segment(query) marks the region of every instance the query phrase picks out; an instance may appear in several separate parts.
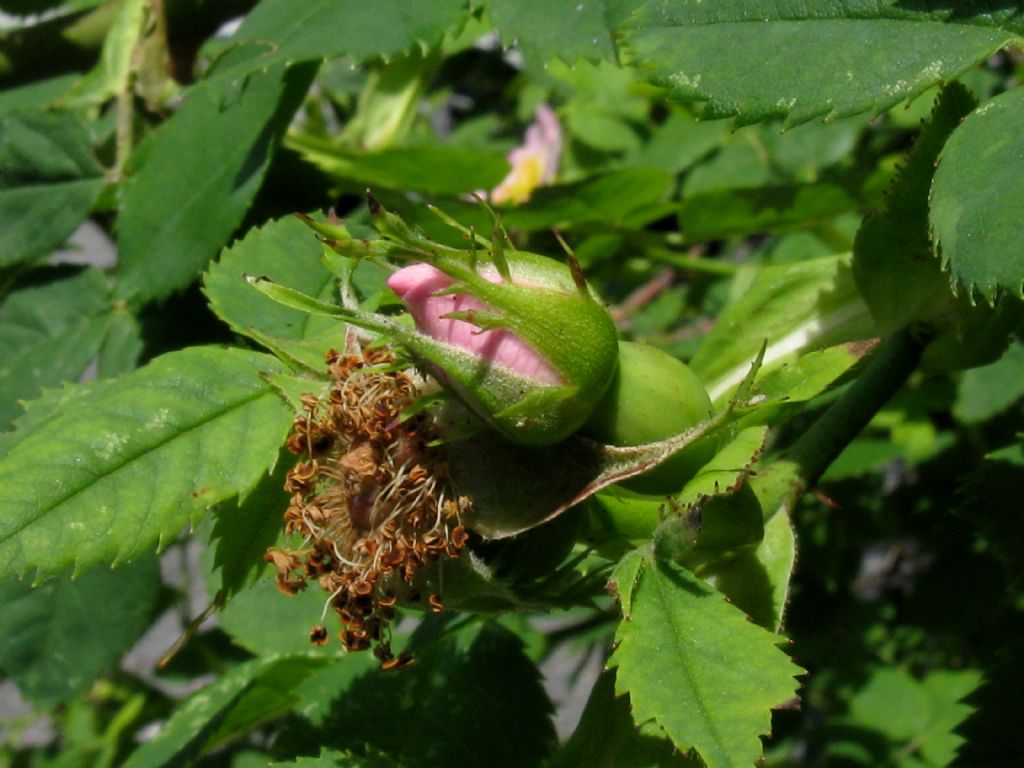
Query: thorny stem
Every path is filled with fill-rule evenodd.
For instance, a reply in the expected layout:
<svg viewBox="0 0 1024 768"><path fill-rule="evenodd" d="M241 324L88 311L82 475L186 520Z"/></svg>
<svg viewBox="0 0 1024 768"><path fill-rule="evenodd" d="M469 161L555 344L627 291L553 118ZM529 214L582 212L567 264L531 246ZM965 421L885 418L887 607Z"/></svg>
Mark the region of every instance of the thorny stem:
<svg viewBox="0 0 1024 768"><path fill-rule="evenodd" d="M918 366L926 341L912 329L902 329L883 342L864 372L814 424L789 448L782 460L798 465L798 487L794 489L800 493L811 487L851 441L863 430L875 415L903 385Z"/></svg>

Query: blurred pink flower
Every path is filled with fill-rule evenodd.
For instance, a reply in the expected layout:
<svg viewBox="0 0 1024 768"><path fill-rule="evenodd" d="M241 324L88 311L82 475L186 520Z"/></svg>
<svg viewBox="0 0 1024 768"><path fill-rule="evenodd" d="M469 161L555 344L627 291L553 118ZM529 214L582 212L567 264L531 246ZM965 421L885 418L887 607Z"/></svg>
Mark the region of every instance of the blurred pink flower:
<svg viewBox="0 0 1024 768"><path fill-rule="evenodd" d="M445 317L449 312L492 311L484 303L473 297L463 294L436 295L453 283L452 279L433 266L420 263L400 269L389 278L387 284L407 307L419 330L434 339L465 350L487 362L504 367L543 385L557 385L562 383L562 378L550 364L513 332L503 328L482 330L469 321ZM493 282L502 282L500 275L484 275Z"/></svg>
<svg viewBox="0 0 1024 768"><path fill-rule="evenodd" d="M535 120L527 129L523 145L512 150L506 158L513 169L492 192L489 199L496 204L526 202L537 188L551 183L557 174L562 146L562 137L560 124L553 110L544 103L537 107Z"/></svg>

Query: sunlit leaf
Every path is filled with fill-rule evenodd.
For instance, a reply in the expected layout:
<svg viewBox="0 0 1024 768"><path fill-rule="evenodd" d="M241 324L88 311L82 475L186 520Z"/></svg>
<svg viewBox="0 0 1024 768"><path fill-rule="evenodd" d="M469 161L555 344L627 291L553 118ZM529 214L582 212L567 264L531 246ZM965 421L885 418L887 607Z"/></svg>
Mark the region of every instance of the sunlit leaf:
<svg viewBox="0 0 1024 768"><path fill-rule="evenodd" d="M646 6L624 33L623 48L630 62L649 70L656 81L670 88L676 98L707 101L703 117L734 117L741 125L779 116L794 125L821 116L829 119L863 112L878 113L960 73L1005 45L1021 32L1021 20L1011 7L993 10L990 3L974 0L958 3L954 9L889 0L856 0L839 4L784 0L766 5L734 0L704 3L699 0L676 0ZM827 67L808 66L808 62L829 62Z"/></svg>
<svg viewBox="0 0 1024 768"><path fill-rule="evenodd" d="M257 342L281 349L314 371L325 371L324 355L331 348L344 349L345 324L339 320L302 312L285 306L259 293L245 279L246 274L264 277L326 302L337 302L339 281L323 266L321 244L312 230L297 217L288 217L252 230L242 239L227 249L205 275L203 288L215 313L239 333L253 337Z"/></svg>
<svg viewBox="0 0 1024 768"><path fill-rule="evenodd" d="M695 749L708 767L751 765L759 759L762 751L760 737L771 731L771 709L783 705L796 694L798 669L778 647L783 639L747 621L746 617L711 587L682 568L671 563L654 561L647 551L638 550L623 559L612 578L621 600L624 618L616 634L617 646L610 663L616 667L616 692L629 695L634 722L655 721L681 750Z"/></svg>
<svg viewBox="0 0 1024 768"><path fill-rule="evenodd" d="M25 434L0 462L0 493L6 513L0 526L0 574L46 573L132 558L165 542L211 505L236 495L244 495L273 464L293 414L259 374L281 369L273 358L239 350L195 348L166 355L122 379L96 383L80 396L58 402L50 417Z"/></svg>

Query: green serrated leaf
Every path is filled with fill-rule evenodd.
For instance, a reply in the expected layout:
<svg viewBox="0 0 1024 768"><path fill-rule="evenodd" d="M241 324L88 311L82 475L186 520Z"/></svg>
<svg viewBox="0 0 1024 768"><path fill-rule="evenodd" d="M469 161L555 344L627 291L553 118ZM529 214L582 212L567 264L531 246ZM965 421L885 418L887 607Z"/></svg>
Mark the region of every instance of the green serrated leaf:
<svg viewBox="0 0 1024 768"><path fill-rule="evenodd" d="M0 267L45 255L61 244L87 216L104 185L103 173L92 152L91 139L86 127L74 114L45 111L10 112L0 115Z"/></svg>
<svg viewBox="0 0 1024 768"><path fill-rule="evenodd" d="M137 304L164 297L188 285L227 241L242 220L258 190L279 140L313 77L314 68L301 67L288 70L279 65L247 77L238 94L227 94L219 82L206 82L194 88L181 109L154 134L142 165L126 183L118 227L120 270L116 294Z"/></svg>
<svg viewBox="0 0 1024 768"><path fill-rule="evenodd" d="M51 277L50 281L13 291L0 305L0 428L4 428L23 410L17 401L37 397L42 387L77 380L96 356L108 332L112 317L105 276L97 270L88 269L72 274L54 269L39 275Z"/></svg>
<svg viewBox="0 0 1024 768"><path fill-rule="evenodd" d="M977 102L959 83L942 89L930 120L917 139L904 165L888 193L884 210L866 219L857 234L854 249L854 278L882 334L889 334L914 322L927 322L948 311L952 298L947 277L940 272L938 260L931 257L932 246L928 222L928 198L937 159L945 141Z"/></svg>
<svg viewBox="0 0 1024 768"><path fill-rule="evenodd" d="M203 289L215 314L240 333L282 351L311 370L325 372L324 355L330 348L344 349L346 324L339 320L310 314L283 305L258 292L245 278L246 274L268 277L275 282L328 303L336 303L338 296L337 281L324 265L322 259L322 246L312 230L297 217L287 217L249 231L244 238L225 250L204 276Z"/></svg>
<svg viewBox="0 0 1024 768"><path fill-rule="evenodd" d="M252 59L245 65L247 69L262 68L273 62L291 63L336 58L344 55L359 62L378 57L385 58L409 51L416 44L427 47L438 44L445 32L461 23L466 15L465 0L434 0L427 9L418 0L399 0L382 4L368 4L359 0L266 0L249 14L232 39L239 43L251 43L270 49L265 55Z"/></svg>
<svg viewBox="0 0 1024 768"><path fill-rule="evenodd" d="M125 768L156 768L185 765L201 753L207 745L213 746L232 736L236 736L267 719L285 712L295 700L294 691L310 674L325 663L325 659L305 654L268 656L241 664L193 695L173 713L155 737L135 750L124 764Z"/></svg>
<svg viewBox="0 0 1024 768"><path fill-rule="evenodd" d="M655 545L658 551L695 571L709 564L736 557L756 546L764 536L764 517L757 498L746 482L763 450L767 434L767 427L757 426L745 429L711 459L672 501L672 514L668 515L655 533Z"/></svg>
<svg viewBox="0 0 1024 768"><path fill-rule="evenodd" d="M714 329L706 338L690 364L704 382L713 402L721 404L748 372L750 363L763 342L767 340L762 376L800 358L803 354L835 345L869 338L875 334L868 310L858 293L849 267L849 255L838 255L767 267L762 270L742 297L723 311Z"/></svg>
<svg viewBox="0 0 1024 768"><path fill-rule="evenodd" d="M64 702L85 689L142 635L152 617L160 590L160 574L156 558L150 555L118 569L93 568L76 579L61 578L37 587L9 580L0 585L0 601L5 606L0 618L0 669L8 679L14 680L27 697L47 705Z"/></svg>
<svg viewBox="0 0 1024 768"><path fill-rule="evenodd" d="M502 155L478 149L439 145L394 147L370 152L341 147L327 140L300 135L291 135L286 141L286 145L332 178L360 191L367 186L376 189L413 190L431 194L457 196L495 187L508 172L508 163Z"/></svg>
<svg viewBox="0 0 1024 768"><path fill-rule="evenodd" d="M624 559L614 574L625 616L616 634L617 647L609 664L617 668L616 692L629 694L634 721L640 723L654 720L683 752L694 748L709 768L751 765L761 757L760 736L771 732L771 710L794 697L797 686L794 677L802 672L778 647L782 639L754 624L706 583L671 562L655 562L648 552Z"/></svg>
<svg viewBox="0 0 1024 768"><path fill-rule="evenodd" d="M69 568L130 559L165 542L208 507L236 495L245 495L273 464L294 414L259 374L281 370L272 357L239 350L198 347L166 355L122 379L95 383L79 396L51 400L44 422L35 421L0 462L0 500L6 512L0 525L0 578L33 570L42 575Z"/></svg>
<svg viewBox="0 0 1024 768"><path fill-rule="evenodd" d="M0 433L0 456L11 450L14 446L46 425L54 414L75 402L88 398L94 388L102 385L98 382L94 381L79 385L67 384L60 388L44 389L38 399L24 402L25 412L15 420L13 431Z"/></svg>
<svg viewBox="0 0 1024 768"><path fill-rule="evenodd" d="M283 514L288 505L288 496L284 490L285 475L289 468L289 454L283 450L272 473L263 477L241 503L231 500L219 505L214 512L214 522L210 539L214 554L213 566L220 571L220 586L212 591L223 589L228 596L234 595L256 581L265 566L263 557L267 549L277 541L283 529Z"/></svg>
<svg viewBox="0 0 1024 768"><path fill-rule="evenodd" d="M1024 196L1019 181L1024 175L1024 136L1008 127L1024 121L1024 89L1013 89L985 103L966 118L953 132L941 153L932 186L930 220L936 249L954 281L966 287L971 296L979 295L991 304L1001 292L1024 298L1024 252L1019 235L1019 226L1024 210Z"/></svg>
<svg viewBox="0 0 1024 768"><path fill-rule="evenodd" d="M622 50L630 62L649 70L655 81L670 88L675 98L706 101L704 118L734 117L742 125L780 116L791 126L820 116L830 119L863 112L877 113L952 78L1013 40L1021 31L1021 20L1011 7L993 11L990 3L978 0L957 3L955 10L892 0L852 0L841 3L807 3L802 0L783 0L767 5L730 0L702 4L701 0L677 0L647 6L623 33ZM825 69L807 64L827 60Z"/></svg>
<svg viewBox="0 0 1024 768"><path fill-rule="evenodd" d="M530 61L537 65L545 64L555 57L570 64L580 59L592 60L612 58L614 54L612 33L625 16L619 9L624 4L615 0L590 0L586 3L575 0L489 0L488 8L493 21L505 45L518 45Z"/></svg>

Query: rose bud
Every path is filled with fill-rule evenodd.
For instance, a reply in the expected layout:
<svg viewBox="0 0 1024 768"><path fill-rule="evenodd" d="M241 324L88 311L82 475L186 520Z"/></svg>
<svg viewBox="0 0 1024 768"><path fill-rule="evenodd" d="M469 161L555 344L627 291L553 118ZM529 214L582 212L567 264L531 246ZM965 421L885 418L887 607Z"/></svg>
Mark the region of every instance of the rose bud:
<svg viewBox="0 0 1024 768"><path fill-rule="evenodd" d="M433 364L437 377L475 412L514 443L542 446L560 441L580 428L605 392L616 367L617 351L616 330L607 312L581 283L578 287L566 265L544 257L519 251L507 254L508 278L502 277L494 265L480 264L476 269L419 263L403 268L390 277L388 285L407 307L421 335L443 346L443 355L428 349L420 339L399 340Z"/></svg>
<svg viewBox="0 0 1024 768"><path fill-rule="evenodd" d="M566 439L585 423L611 383L618 361L617 331L609 314L587 284L571 252L567 263L512 248L496 219L491 241L455 223L445 213L434 212L469 238L470 249L453 248L433 240L410 227L370 197L371 217L382 238L369 240L352 237L342 223L309 223L333 251L344 256L410 264L394 273L387 283L407 307L416 329L391 316L376 314L351 306L328 305L262 278L250 277L250 281L273 299L303 310L333 315L398 344L486 423L514 443L526 446L550 445Z"/></svg>

